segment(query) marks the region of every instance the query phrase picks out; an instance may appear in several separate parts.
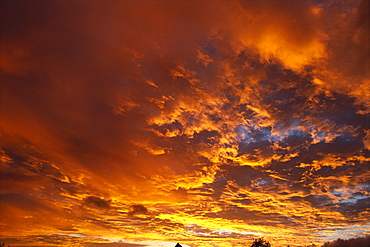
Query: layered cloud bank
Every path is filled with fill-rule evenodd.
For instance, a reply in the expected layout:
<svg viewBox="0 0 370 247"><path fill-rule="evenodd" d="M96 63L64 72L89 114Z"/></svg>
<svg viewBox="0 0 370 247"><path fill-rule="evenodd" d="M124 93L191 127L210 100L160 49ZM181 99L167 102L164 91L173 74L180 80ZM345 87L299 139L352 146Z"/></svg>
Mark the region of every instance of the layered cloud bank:
<svg viewBox="0 0 370 247"><path fill-rule="evenodd" d="M0 208L2 237L17 243L41 242L58 245L67 243L72 246L115 241L161 241L180 242L193 246L240 246L258 236L266 236L276 246L306 244L369 234L370 183L369 152L370 147L369 112L370 101L369 60L369 1L241 1L1 1L1 132Z"/></svg>

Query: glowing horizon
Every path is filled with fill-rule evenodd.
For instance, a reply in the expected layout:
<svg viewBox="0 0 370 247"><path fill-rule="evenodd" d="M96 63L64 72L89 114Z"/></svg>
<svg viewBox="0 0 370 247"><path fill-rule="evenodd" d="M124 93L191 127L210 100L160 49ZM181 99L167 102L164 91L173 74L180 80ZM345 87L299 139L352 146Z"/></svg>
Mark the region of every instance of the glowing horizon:
<svg viewBox="0 0 370 247"><path fill-rule="evenodd" d="M0 239L12 246L46 245L51 246L113 246L120 243L167 246L177 242L190 247L222 246L247 246L254 238L263 237L270 241L273 247L319 244L341 237L346 239L370 234L370 102L368 4L367 0L335 1L216 0L192 1L25 1L2 0L1 5L1 39L0 176Z"/></svg>

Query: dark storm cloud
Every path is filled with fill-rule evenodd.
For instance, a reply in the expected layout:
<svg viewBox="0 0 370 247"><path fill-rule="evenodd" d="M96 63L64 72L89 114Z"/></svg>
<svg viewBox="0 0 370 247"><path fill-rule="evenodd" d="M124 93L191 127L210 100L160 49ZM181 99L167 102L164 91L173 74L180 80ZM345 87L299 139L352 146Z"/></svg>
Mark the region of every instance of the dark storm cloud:
<svg viewBox="0 0 370 247"><path fill-rule="evenodd" d="M129 215L132 216L136 215L137 214L149 214L149 212L147 208L143 205L138 204L136 205L132 205L130 208Z"/></svg>
<svg viewBox="0 0 370 247"><path fill-rule="evenodd" d="M89 196L83 201L83 205L89 207L101 209L110 209L111 207L111 202L110 200L106 200L96 196Z"/></svg>
<svg viewBox="0 0 370 247"><path fill-rule="evenodd" d="M355 197L349 199L349 202L345 202L337 204L339 207L339 211L347 215L356 215L362 212L369 212L370 210L370 198L365 196L365 199L364 196L359 197L363 199L357 199L359 198L355 196Z"/></svg>
<svg viewBox="0 0 370 247"><path fill-rule="evenodd" d="M75 195L87 189L86 186L82 185L65 175L57 166L57 165L47 160L41 153L36 150L18 147L17 150L10 146L6 149L2 150L2 156L6 158L1 170L0 176L2 176L1 183L4 185L0 187L4 193L13 193L26 192L30 186L36 187L41 186L45 186L52 191L43 193L49 194L65 192Z"/></svg>
<svg viewBox="0 0 370 247"><path fill-rule="evenodd" d="M254 168L249 166L226 166L226 165L221 167L224 172L222 174L227 181L235 181L238 185L243 186L251 186L252 180L255 180L260 178L264 178L266 175L262 172L257 169Z"/></svg>
<svg viewBox="0 0 370 247"><path fill-rule="evenodd" d="M340 166L334 168L330 167L322 167L314 173L321 177L336 176L343 176L347 174L352 174L350 175L357 176L362 174L365 172L370 170L370 167L369 167L367 162L356 162L354 163L350 161L349 162L345 162ZM365 183L370 183L369 179L365 180L362 181Z"/></svg>

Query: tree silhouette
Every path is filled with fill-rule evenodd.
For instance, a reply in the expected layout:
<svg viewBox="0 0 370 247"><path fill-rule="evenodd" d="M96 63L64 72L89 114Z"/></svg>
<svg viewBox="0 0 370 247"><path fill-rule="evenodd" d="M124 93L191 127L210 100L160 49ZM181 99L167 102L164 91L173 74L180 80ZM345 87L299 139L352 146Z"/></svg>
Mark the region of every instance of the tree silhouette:
<svg viewBox="0 0 370 247"><path fill-rule="evenodd" d="M251 246L249 247L271 247L270 243L262 238L258 238L260 239L255 239Z"/></svg>
<svg viewBox="0 0 370 247"><path fill-rule="evenodd" d="M365 236L367 237L361 237L344 240L345 239L340 239L340 238L332 242L328 242L323 245L322 247L369 247L370 245L370 236Z"/></svg>

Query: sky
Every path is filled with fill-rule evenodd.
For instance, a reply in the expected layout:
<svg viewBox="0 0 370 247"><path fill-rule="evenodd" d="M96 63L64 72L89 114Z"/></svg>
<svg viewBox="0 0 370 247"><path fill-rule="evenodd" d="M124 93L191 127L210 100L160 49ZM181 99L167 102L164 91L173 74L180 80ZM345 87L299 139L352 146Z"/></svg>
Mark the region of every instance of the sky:
<svg viewBox="0 0 370 247"><path fill-rule="evenodd" d="M250 245L255 238L264 237L274 246L301 246L322 243L340 238L346 239L370 234L370 154L369 1L365 0L259 0L191 0L187 1L173 0L45 1L1 0L0 5L0 71L1 75L0 108L0 240L12 246L173 246L177 243L192 247L234 247Z"/></svg>

